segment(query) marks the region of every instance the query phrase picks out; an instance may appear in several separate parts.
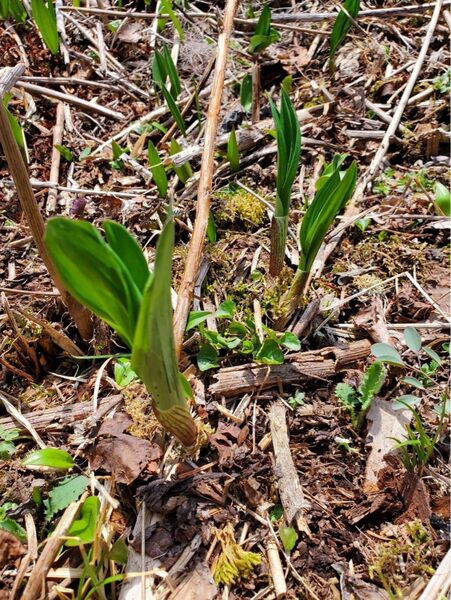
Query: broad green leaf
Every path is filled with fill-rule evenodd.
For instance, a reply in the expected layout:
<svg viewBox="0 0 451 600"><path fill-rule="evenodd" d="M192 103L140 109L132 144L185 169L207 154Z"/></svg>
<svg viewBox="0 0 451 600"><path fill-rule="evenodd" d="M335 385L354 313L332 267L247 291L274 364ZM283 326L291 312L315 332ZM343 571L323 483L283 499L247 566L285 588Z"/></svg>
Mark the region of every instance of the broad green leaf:
<svg viewBox="0 0 451 600"><path fill-rule="evenodd" d="M19 430L14 428L12 429L7 429L1 425L0 426L0 438L1 440L10 441L17 439L19 436Z"/></svg>
<svg viewBox="0 0 451 600"><path fill-rule="evenodd" d="M372 218L368 217L364 217L359 219L355 221L355 226L359 229L364 233L372 223Z"/></svg>
<svg viewBox="0 0 451 600"><path fill-rule="evenodd" d="M178 107L170 93L167 89L165 85L161 85L161 89L164 97L172 116L178 127L184 136L186 136L186 126L182 115Z"/></svg>
<svg viewBox="0 0 451 600"><path fill-rule="evenodd" d="M292 351L296 351L300 350L301 346L299 338L293 333L289 332L285 332L279 339L279 343L286 348Z"/></svg>
<svg viewBox="0 0 451 600"><path fill-rule="evenodd" d="M302 222L300 233L300 241L301 253L299 267L300 271L309 272L327 232L338 213L342 209L353 193L357 177L357 165L355 160L346 171L342 179L338 168L333 173L316 193L312 202L308 208Z"/></svg>
<svg viewBox="0 0 451 600"><path fill-rule="evenodd" d="M108 553L108 559L113 561L117 563L125 565L128 559L128 547L123 537L116 540Z"/></svg>
<svg viewBox="0 0 451 600"><path fill-rule="evenodd" d="M183 165L179 166L173 165L174 170L178 177L181 182L185 185L188 180L193 174L193 172L190 164L187 160ZM183 149L173 136L170 143L170 156L178 153Z"/></svg>
<svg viewBox="0 0 451 600"><path fill-rule="evenodd" d="M229 162L231 171L238 171L240 164L239 149L236 137L235 128L232 129L229 135L227 147L227 155Z"/></svg>
<svg viewBox="0 0 451 600"><path fill-rule="evenodd" d="M155 50L152 65L152 76L153 82L161 86L165 86L168 75L166 64L162 55L158 50Z"/></svg>
<svg viewBox="0 0 451 600"><path fill-rule="evenodd" d="M252 78L250 74L246 74L243 78L240 88L240 102L245 112L250 112L252 105Z"/></svg>
<svg viewBox="0 0 451 600"><path fill-rule="evenodd" d="M117 359L114 365L114 378L116 383L121 387L125 387L137 378L137 374L133 370L131 366L131 361L128 359L123 357Z"/></svg>
<svg viewBox="0 0 451 600"><path fill-rule="evenodd" d="M79 518L73 522L67 533L67 536L78 538L77 540L69 540L65 541L65 546L72 547L80 544L89 544L94 541L96 533L96 527L100 509L100 499L96 496L89 496L81 506Z"/></svg>
<svg viewBox="0 0 451 600"><path fill-rule="evenodd" d="M52 0L31 0L31 5L32 15L39 30L45 44L52 54L57 54L59 51L59 35L57 29L56 15L54 6Z"/></svg>
<svg viewBox="0 0 451 600"><path fill-rule="evenodd" d="M73 502L77 501L86 489L89 483L89 479L83 475L66 478L50 490L48 499L44 500L45 512L46 521L51 521L57 513L65 509Z"/></svg>
<svg viewBox="0 0 451 600"><path fill-rule="evenodd" d="M16 448L13 442L3 440L5 441L0 441L0 461L4 461L9 459L16 451Z"/></svg>
<svg viewBox="0 0 451 600"><path fill-rule="evenodd" d="M191 311L188 317L186 328L186 331L188 331L195 328L202 323L207 320L207 319L212 313L209 311Z"/></svg>
<svg viewBox="0 0 451 600"><path fill-rule="evenodd" d="M403 361L397 350L388 344L384 343L376 343L371 346L371 351L375 358L382 362L385 362L393 365L400 366L405 366Z"/></svg>
<svg viewBox="0 0 451 600"><path fill-rule="evenodd" d="M425 389L424 384L416 378L411 376L406 376L401 379L401 382L405 383L414 387L418 389L423 390Z"/></svg>
<svg viewBox="0 0 451 600"><path fill-rule="evenodd" d="M71 455L66 451L54 448L46 448L34 451L27 456L22 462L23 465L29 467L46 467L57 470L67 470L73 467L75 463Z"/></svg>
<svg viewBox="0 0 451 600"><path fill-rule="evenodd" d="M451 217L451 195L450 190L445 187L442 183L436 181L434 192L434 203L436 207L438 213L447 217Z"/></svg>
<svg viewBox="0 0 451 600"><path fill-rule="evenodd" d="M150 139L148 142L148 159L150 168L152 173L153 179L158 189L161 198L165 198L167 195L168 182L166 172L156 148Z"/></svg>
<svg viewBox="0 0 451 600"><path fill-rule="evenodd" d="M196 357L198 368L202 371L206 371L210 369L215 368L219 366L219 356L218 352L212 345L208 344L203 344L200 348L198 353Z"/></svg>
<svg viewBox="0 0 451 600"><path fill-rule="evenodd" d="M401 395L393 402L392 407L393 410L401 410L407 407L413 408L419 405L421 401L419 397L412 395Z"/></svg>
<svg viewBox="0 0 451 600"><path fill-rule="evenodd" d="M0 0L0 18L3 20L9 19L8 18L10 10L10 1L8 0Z"/></svg>
<svg viewBox="0 0 451 600"><path fill-rule="evenodd" d="M215 313L215 317L220 318L227 318L232 319L237 309L236 303L232 299L227 299L221 303Z"/></svg>
<svg viewBox="0 0 451 600"><path fill-rule="evenodd" d="M56 217L48 221L44 238L44 242L59 276L66 288L78 301L104 320L117 332L131 349L141 301L141 293L121 259L100 235L93 225L85 221Z"/></svg>
<svg viewBox="0 0 451 600"><path fill-rule="evenodd" d="M281 526L279 529L279 535L283 545L285 552L289 553L295 546L297 542L298 538L296 531L293 527L289 527Z"/></svg>
<svg viewBox="0 0 451 600"><path fill-rule="evenodd" d="M67 162L72 162L73 160L73 155L71 151L68 147L59 144L55 144L54 146Z"/></svg>
<svg viewBox="0 0 451 600"><path fill-rule="evenodd" d="M404 339L406 344L409 349L416 353L417 353L421 350L422 344L421 336L415 328L409 325L404 331Z"/></svg>
<svg viewBox="0 0 451 600"><path fill-rule="evenodd" d="M104 220L103 226L108 244L113 251L119 256L129 273L133 281L142 294L148 279L151 274L142 250L136 239L130 234L126 228L119 223L112 220Z"/></svg>
<svg viewBox="0 0 451 600"><path fill-rule="evenodd" d="M280 34L278 31L271 27L271 10L269 6L265 5L261 13L257 23L254 35L251 37L248 52L253 53L257 53L262 51L272 43L280 40Z"/></svg>
<svg viewBox="0 0 451 600"><path fill-rule="evenodd" d="M352 22L344 11L340 10L333 27L330 38L330 60L334 60L333 59L337 50L342 43L352 25ZM357 17L360 7L360 0L345 0L342 5L343 7L351 17L355 19Z"/></svg>
<svg viewBox="0 0 451 600"><path fill-rule="evenodd" d="M270 339L266 339L261 346L257 352L254 356L254 359L258 362L269 365L274 365L283 364L284 360L284 356L278 345L274 340Z"/></svg>
<svg viewBox="0 0 451 600"><path fill-rule="evenodd" d="M439 403L434 406L433 411L440 416L444 415L445 416L450 417L451 415L451 399L449 397L440 403Z"/></svg>

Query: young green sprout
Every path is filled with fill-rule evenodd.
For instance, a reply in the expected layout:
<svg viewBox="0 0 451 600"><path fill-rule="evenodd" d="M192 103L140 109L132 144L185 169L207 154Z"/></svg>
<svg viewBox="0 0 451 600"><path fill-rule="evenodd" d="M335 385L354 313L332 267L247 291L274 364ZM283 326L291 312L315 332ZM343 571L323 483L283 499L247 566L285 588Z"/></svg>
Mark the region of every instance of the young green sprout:
<svg viewBox="0 0 451 600"><path fill-rule="evenodd" d="M74 297L112 327L132 351L132 368L142 380L151 395L156 417L167 431L173 434L186 446L194 446L197 438L197 426L188 408L185 397L184 382L178 369L173 336L171 299L170 295L172 256L174 240L174 225L172 217L168 217L157 245L154 273L150 273L140 246L124 227L113 221L104 221L106 241L89 222L59 218L49 219L44 238L46 246L60 278Z"/></svg>
<svg viewBox="0 0 451 600"><path fill-rule="evenodd" d="M300 261L293 281L287 296L284 300L283 317L278 323L278 328L284 327L298 305L304 293L310 274L311 268L327 232L337 215L353 194L357 178L357 163L354 161L349 168L344 171L340 171L340 165L345 158L337 154L330 165L326 166L321 177L316 186L317 190L313 199L306 212L302 222L299 239L300 245Z"/></svg>
<svg viewBox="0 0 451 600"><path fill-rule="evenodd" d="M277 151L276 200L271 232L270 273L273 277L278 275L283 265L284 260L292 186L297 173L301 148L301 131L296 112L286 91L282 88L280 110L278 110L274 103L270 100L273 117L275 124L277 139Z"/></svg>

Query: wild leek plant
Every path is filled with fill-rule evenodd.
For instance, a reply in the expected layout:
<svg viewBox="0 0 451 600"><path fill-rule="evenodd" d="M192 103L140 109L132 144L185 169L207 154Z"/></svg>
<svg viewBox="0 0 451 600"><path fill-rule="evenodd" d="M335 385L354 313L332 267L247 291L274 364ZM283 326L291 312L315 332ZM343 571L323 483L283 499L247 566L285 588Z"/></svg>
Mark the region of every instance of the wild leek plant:
<svg viewBox="0 0 451 600"><path fill-rule="evenodd" d="M52 54L58 54L59 50L59 36L57 28L57 23L55 7L52 0L31 0L31 6L33 19L34 19L45 44Z"/></svg>
<svg viewBox="0 0 451 600"><path fill-rule="evenodd" d="M302 296L309 278L311 269L320 247L330 226L339 212L345 205L353 193L357 178L357 164L355 160L348 169L341 171L339 167L343 158L335 156L332 162L333 170L327 165L320 180L320 186L306 212L302 222L299 239L300 245L300 261L293 282L285 300L283 310L284 314L277 327L284 327L293 312L297 307Z"/></svg>
<svg viewBox="0 0 451 600"><path fill-rule="evenodd" d="M271 44L279 40L281 36L279 32L271 26L271 10L269 6L265 5L261 13L257 23L254 35L251 37L248 52L252 54L261 52Z"/></svg>
<svg viewBox="0 0 451 600"><path fill-rule="evenodd" d="M197 438L197 427L186 403L184 381L178 369L173 336L171 299L170 295L172 255L174 240L174 225L172 217L168 217L157 245L154 273L150 273L143 253L139 245L123 226L113 221L104 221L105 240L89 222L59 218L49 219L44 239L48 251L61 279L74 297L112 327L132 351L132 368L142 380L151 395L156 417L167 431L173 434L186 446L194 445Z"/></svg>
<svg viewBox="0 0 451 600"><path fill-rule="evenodd" d="M360 0L345 0L342 5L342 9L338 14L334 24L330 38L330 42L329 65L333 68L335 53L344 40L348 32L352 25L352 20L348 17L356 18L360 9Z"/></svg>
<svg viewBox="0 0 451 600"><path fill-rule="evenodd" d="M273 277L278 275L283 265L284 260L292 186L298 170L298 166L301 149L301 131L296 112L286 91L282 88L280 111L270 99L272 113L276 129L277 143L277 152L276 199L271 234L270 273Z"/></svg>
<svg viewBox="0 0 451 600"><path fill-rule="evenodd" d="M178 74L177 69L174 63L170 52L166 43L164 43L162 52L155 50L152 68L152 76L155 83L160 86L165 86L169 78L170 86L169 90L174 99L177 99L178 95L180 94L181 88L180 80Z"/></svg>

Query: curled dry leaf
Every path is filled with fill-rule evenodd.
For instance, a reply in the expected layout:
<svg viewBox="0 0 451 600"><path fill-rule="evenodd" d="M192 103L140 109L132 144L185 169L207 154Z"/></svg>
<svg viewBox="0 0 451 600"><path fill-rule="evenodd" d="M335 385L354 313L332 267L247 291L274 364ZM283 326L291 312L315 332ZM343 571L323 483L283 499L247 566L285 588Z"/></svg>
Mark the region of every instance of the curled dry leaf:
<svg viewBox="0 0 451 600"><path fill-rule="evenodd" d="M100 469L114 475L116 482L128 484L132 482L139 476L146 466L151 456L152 448L152 444L148 441L125 434L118 434L115 438L99 440L90 454L91 468L94 470Z"/></svg>

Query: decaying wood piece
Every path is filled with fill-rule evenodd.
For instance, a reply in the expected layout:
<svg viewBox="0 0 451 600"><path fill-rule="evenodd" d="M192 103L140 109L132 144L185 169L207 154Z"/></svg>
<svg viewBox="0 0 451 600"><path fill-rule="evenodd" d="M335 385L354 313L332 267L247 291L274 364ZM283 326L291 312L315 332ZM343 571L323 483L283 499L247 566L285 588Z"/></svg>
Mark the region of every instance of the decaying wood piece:
<svg viewBox="0 0 451 600"><path fill-rule="evenodd" d="M195 283L197 278L207 229L210 208L211 192L214 169L214 158L221 100L224 84L228 45L233 27L233 20L238 4L238 0L228 0L224 13L223 29L218 40L218 46L213 83L206 124L202 162L199 182L195 224L190 244L184 272L178 293L178 300L174 316L174 329L176 353L180 355L186 323L193 296Z"/></svg>
<svg viewBox="0 0 451 600"><path fill-rule="evenodd" d="M24 65L18 65L11 69L4 69L0 71L0 143L3 149L9 169L14 180L18 197L23 211L28 223L39 254L45 265L53 281L60 292L63 300L67 307L83 339L90 339L92 332L92 326L89 312L83 307L67 292L54 267L43 241L44 231L44 221L30 183L28 172L19 148L14 138L9 122L8 116L1 100L3 96L14 83L23 71Z"/></svg>
<svg viewBox="0 0 451 600"><path fill-rule="evenodd" d="M277 600L284 597L287 591L287 587L282 564L280 558L279 551L276 544L272 542L270 542L267 547L267 554L275 595Z"/></svg>
<svg viewBox="0 0 451 600"><path fill-rule="evenodd" d="M272 441L275 457L275 461L274 474L277 481L280 499L284 510L284 514L288 525L296 525L297 529L310 534L308 526L303 516L303 511L307 505L305 501L302 489L292 457L289 445L289 438L286 420L286 407L280 402L275 402L271 407L269 414L270 425Z"/></svg>
<svg viewBox="0 0 451 600"><path fill-rule="evenodd" d="M80 402L63 406L57 406L40 411L37 410L22 414L36 430L44 430L48 433L59 431L65 427L77 422L90 418L94 421L99 419L122 400L122 396L116 395L103 398L99 402L99 409L93 414L92 402ZM8 430L16 428L22 431L27 431L26 427L22 426L15 420L9 417L2 417L0 420L0 426Z"/></svg>
<svg viewBox="0 0 451 600"><path fill-rule="evenodd" d="M370 342L366 340L359 340L341 348L335 347L328 347L320 350L293 354L287 358L290 362L281 365L271 366L258 365L253 363L220 369L215 375L217 381L208 387L211 394L228 397L237 396L276 386L279 382L283 384L296 383L311 378L326 379L335 375L341 370L354 363L370 355Z"/></svg>

